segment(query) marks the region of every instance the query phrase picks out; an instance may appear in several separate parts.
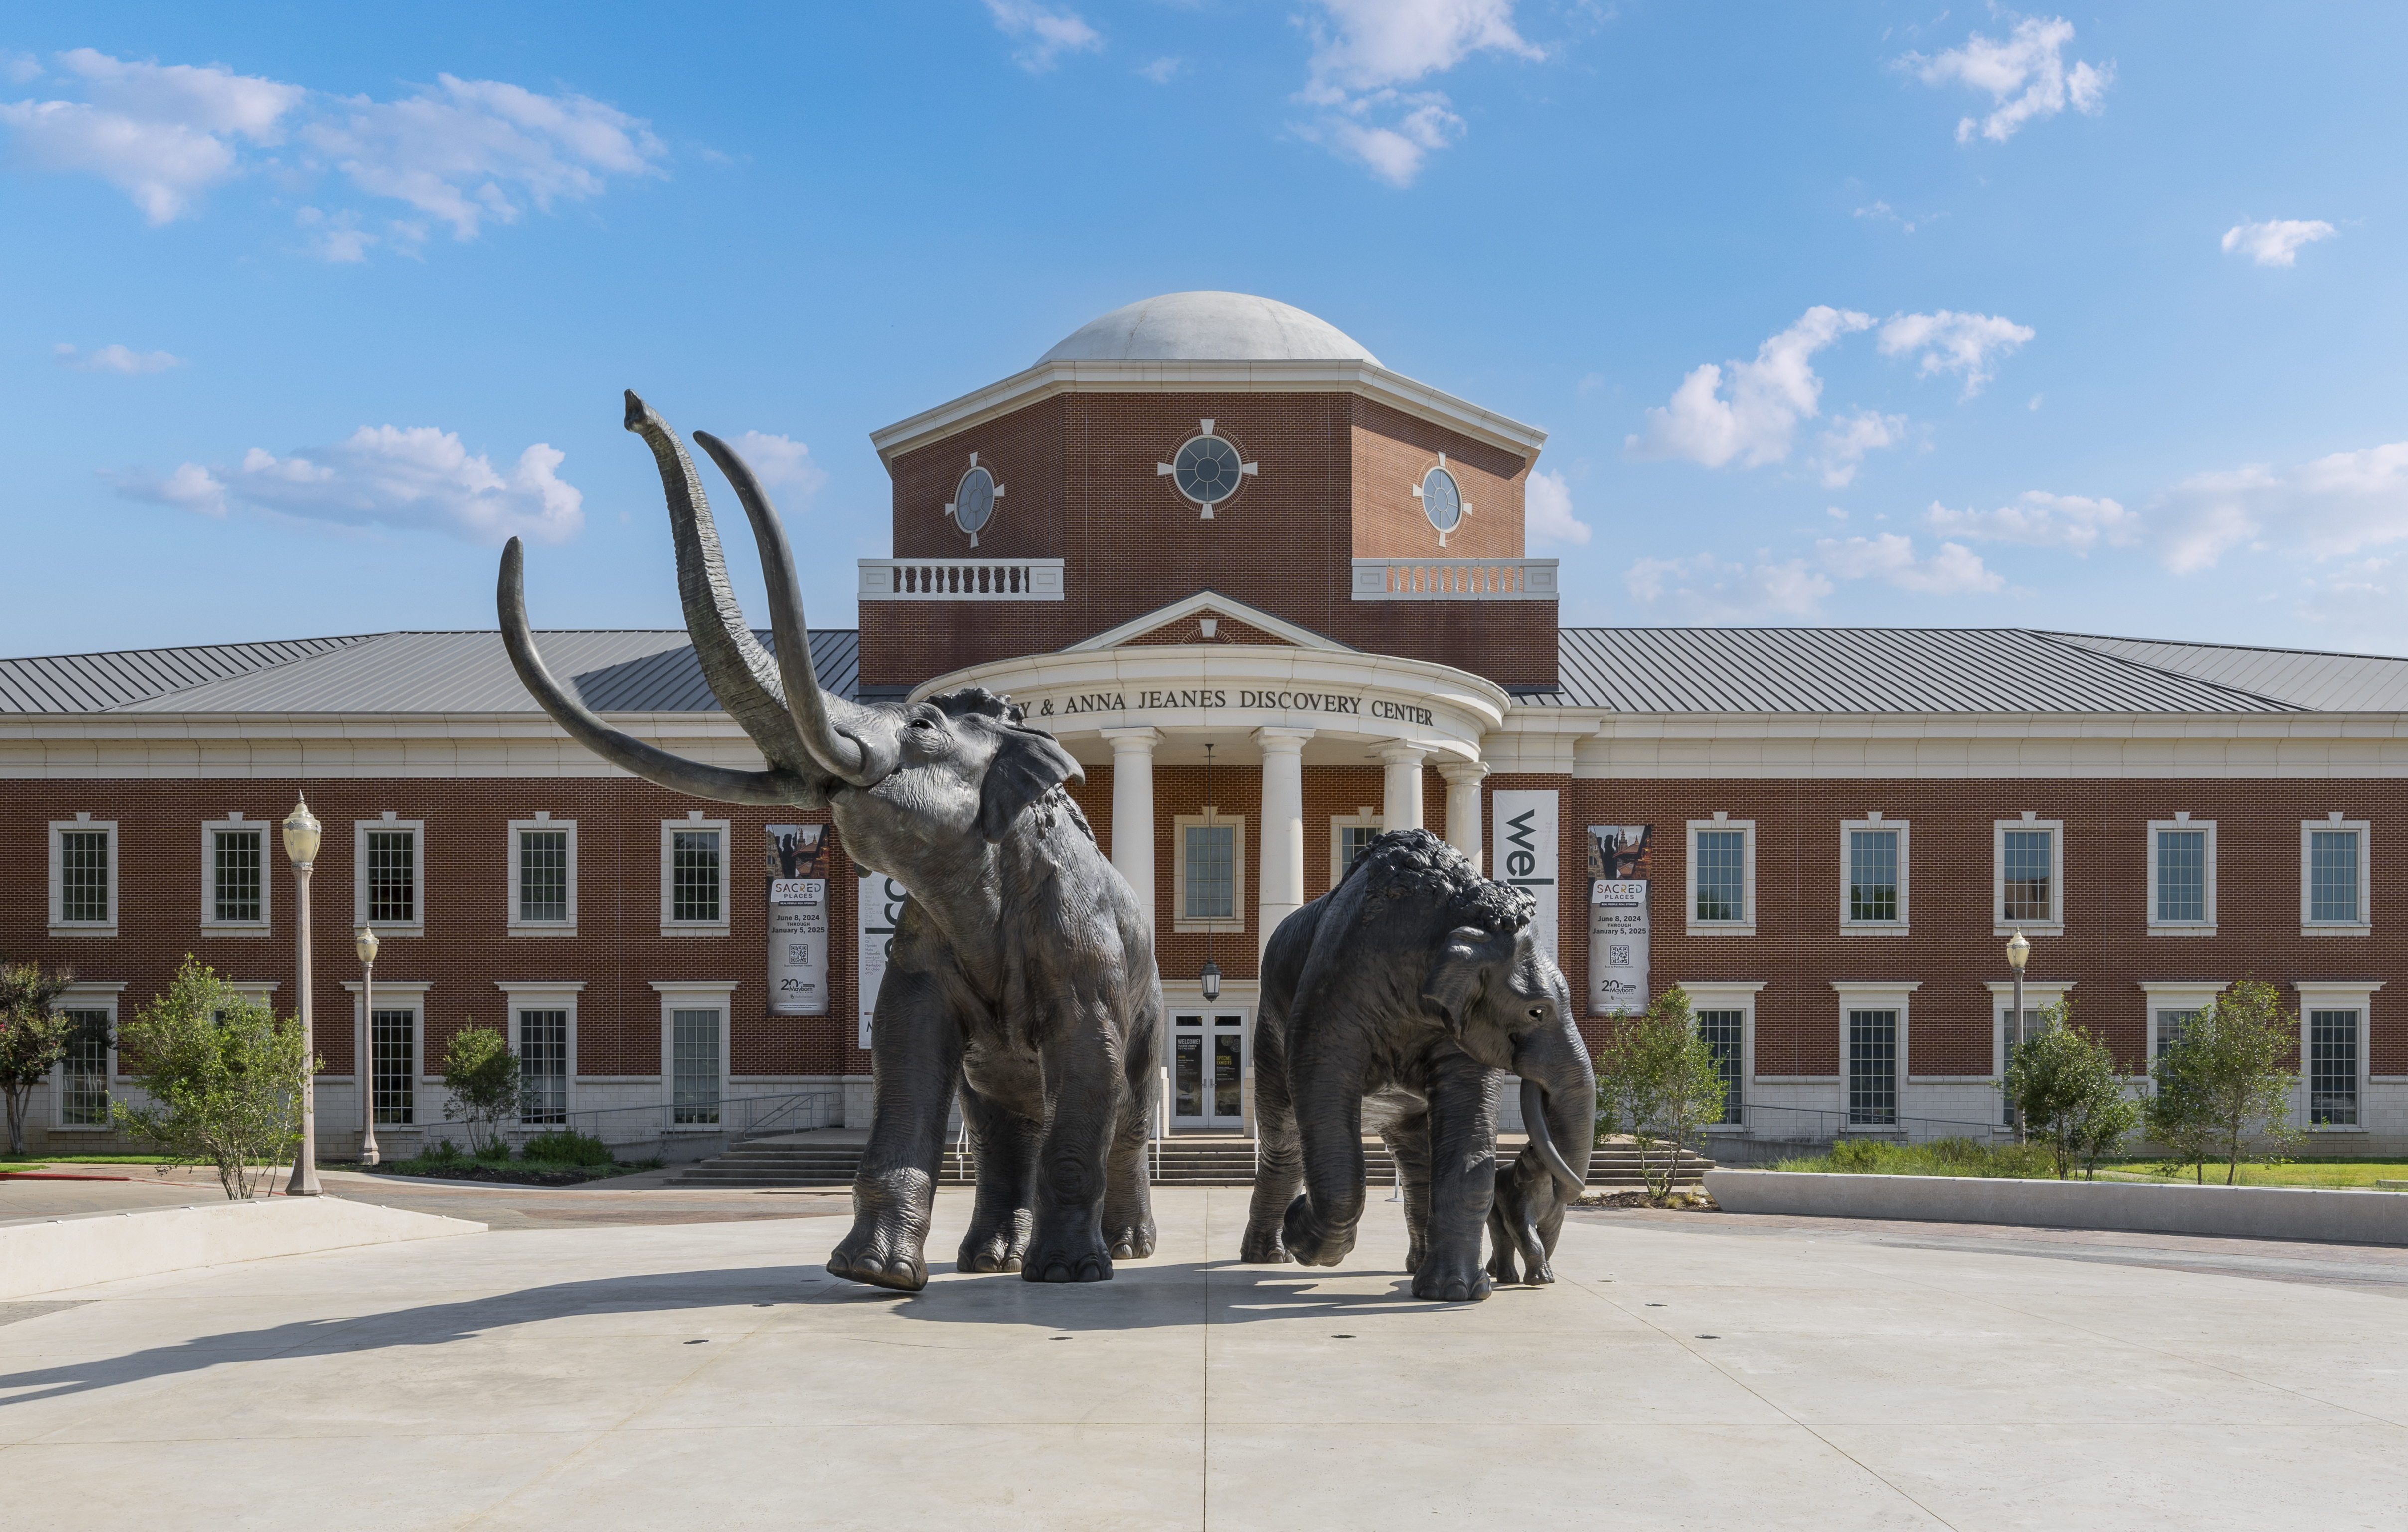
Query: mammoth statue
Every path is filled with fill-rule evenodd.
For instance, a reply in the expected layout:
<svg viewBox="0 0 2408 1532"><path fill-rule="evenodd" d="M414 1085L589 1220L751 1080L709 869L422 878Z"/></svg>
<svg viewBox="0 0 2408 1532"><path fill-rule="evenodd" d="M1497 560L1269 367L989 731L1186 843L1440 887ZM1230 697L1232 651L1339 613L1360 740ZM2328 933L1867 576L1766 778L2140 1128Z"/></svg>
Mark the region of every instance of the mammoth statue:
<svg viewBox="0 0 2408 1532"><path fill-rule="evenodd" d="M1565 1208L1581 1192L1593 1139L1596 1082L1563 977L1532 938L1533 901L1524 893L1481 878L1463 855L1424 829L1389 832L1372 842L1334 890L1285 919L1266 950L1254 1059L1260 1160L1240 1259L1335 1267L1352 1249L1365 1203L1364 1127L1378 1131L1396 1157L1402 1187L1414 1296L1440 1300L1485 1299L1496 1281L1514 1281L1514 1253L1527 1263L1526 1281L1543 1284ZM1528 1146L1509 1165L1497 1164L1495 1138L1503 1081L1518 1075ZM1483 1226L1496 1234L1497 1257L1484 1270L1481 1259Z"/></svg>
<svg viewBox="0 0 2408 1532"><path fill-rule="evenodd" d="M667 499L686 625L712 693L761 750L767 771L734 770L683 760L606 724L549 674L531 637L523 590L523 548L513 537L502 559L497 596L505 643L522 680L563 730L607 761L669 789L711 800L826 809L853 858L910 889L873 1017L874 1122L853 1188L854 1224L827 1261L831 1275L910 1292L927 1281L924 1251L950 1103L958 1095L979 1167L973 1218L957 1254L958 1268L1051 1281L1109 1281L1116 1259L1145 1258L1155 1245L1144 1154L1157 1088L1161 1002L1150 926L1062 784L1083 780L1073 757L1006 700L974 688L911 704L857 705L819 689L786 536L753 472L724 441L695 434L735 489L755 532L771 610L774 655L757 642L731 597L715 527L693 465L676 434L631 392L624 424L652 446Z"/></svg>

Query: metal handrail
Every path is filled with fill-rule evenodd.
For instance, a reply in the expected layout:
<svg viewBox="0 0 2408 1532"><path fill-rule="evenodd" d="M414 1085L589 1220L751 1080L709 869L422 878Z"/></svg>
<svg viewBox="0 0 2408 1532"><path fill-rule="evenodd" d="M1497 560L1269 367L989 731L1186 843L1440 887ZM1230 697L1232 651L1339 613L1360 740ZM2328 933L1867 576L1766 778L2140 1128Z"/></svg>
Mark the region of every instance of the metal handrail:
<svg viewBox="0 0 2408 1532"><path fill-rule="evenodd" d="M1751 1103L1743 1103L1739 1123L1724 1122L1706 1125L1706 1135L1736 1125L1752 1131L1758 1126L1756 1113L1776 1113L1813 1120L1811 1130L1802 1130L1794 1135L1801 1139L1839 1138L1850 1131L1877 1134L1902 1130L1912 1143L1947 1137L1987 1138L2013 1132L2000 1124L1907 1116L1893 1113L1886 1122L1870 1123L1850 1121L1853 1114L1845 1110ZM1784 1124L1767 1123L1765 1127L1788 1126Z"/></svg>
<svg viewBox="0 0 2408 1532"><path fill-rule="evenodd" d="M675 1123L675 1112L697 1110L696 1105L665 1102L566 1112L552 1123L509 1122L498 1125L499 1134L514 1146L548 1132L576 1131L604 1142L621 1146L722 1133L732 1142L778 1134L831 1126L841 1114L841 1091L819 1090L805 1092L724 1097L710 1106L717 1120L709 1124ZM428 1137L442 1129L466 1131L466 1120L450 1118L422 1123L380 1124Z"/></svg>

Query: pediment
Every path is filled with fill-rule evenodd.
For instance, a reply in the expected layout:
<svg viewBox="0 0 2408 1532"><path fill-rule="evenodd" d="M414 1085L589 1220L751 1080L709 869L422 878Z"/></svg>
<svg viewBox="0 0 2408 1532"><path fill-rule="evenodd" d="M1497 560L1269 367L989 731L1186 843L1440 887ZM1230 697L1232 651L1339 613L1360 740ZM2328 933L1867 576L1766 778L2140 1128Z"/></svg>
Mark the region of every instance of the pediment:
<svg viewBox="0 0 2408 1532"><path fill-rule="evenodd" d="M1212 642L1285 646L1333 652L1353 652L1352 647L1207 589L1067 647L1062 652L1092 651L1125 647L1179 645ZM1218 620L1215 637L1204 639L1199 623L1207 617Z"/></svg>

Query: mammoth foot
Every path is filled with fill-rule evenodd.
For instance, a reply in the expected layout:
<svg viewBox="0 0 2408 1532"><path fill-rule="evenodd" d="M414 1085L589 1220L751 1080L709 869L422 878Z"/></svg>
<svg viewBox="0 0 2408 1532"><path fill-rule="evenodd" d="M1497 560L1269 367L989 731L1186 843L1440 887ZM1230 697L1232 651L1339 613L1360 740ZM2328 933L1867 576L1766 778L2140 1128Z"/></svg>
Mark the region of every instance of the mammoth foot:
<svg viewBox="0 0 2408 1532"><path fill-rule="evenodd" d="M1021 1273L1025 1281L1054 1282L1092 1282L1111 1280L1113 1274L1113 1255L1104 1242L1093 1210L1067 1208L1038 1215L1039 1226L1024 1258Z"/></svg>
<svg viewBox="0 0 2408 1532"><path fill-rule="evenodd" d="M1151 1222L1143 1224L1124 1227L1109 1235L1110 1255L1115 1261L1149 1258L1154 1252L1157 1233Z"/></svg>
<svg viewBox="0 0 2408 1532"><path fill-rule="evenodd" d="M982 1234L974 1227L962 1242L956 1256L956 1270L966 1273L1018 1272L1022 1270L1026 1241L1025 1233L1010 1229L999 1229Z"/></svg>
<svg viewBox="0 0 2408 1532"><path fill-rule="evenodd" d="M1461 1261L1434 1256L1426 1259L1415 1272L1412 1288L1412 1296L1420 1299L1455 1302L1485 1300L1494 1289L1490 1275L1477 1265L1476 1253L1472 1260Z"/></svg>
<svg viewBox="0 0 2408 1532"><path fill-rule="evenodd" d="M889 1220L871 1214L858 1217L851 1234L831 1253L826 1268L831 1276L897 1291L916 1292L924 1287L927 1278L921 1236L895 1226Z"/></svg>
<svg viewBox="0 0 2408 1532"><path fill-rule="evenodd" d="M1240 1259L1243 1264L1289 1264L1292 1258L1284 1246L1281 1227L1274 1225L1267 1229L1248 1228L1241 1244Z"/></svg>

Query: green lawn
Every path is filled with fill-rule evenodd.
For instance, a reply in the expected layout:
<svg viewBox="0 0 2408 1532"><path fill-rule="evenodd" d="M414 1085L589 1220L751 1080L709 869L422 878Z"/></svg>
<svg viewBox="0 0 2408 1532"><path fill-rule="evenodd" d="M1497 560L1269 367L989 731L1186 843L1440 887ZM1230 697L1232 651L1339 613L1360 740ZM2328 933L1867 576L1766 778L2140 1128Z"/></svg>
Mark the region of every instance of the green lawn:
<svg viewBox="0 0 2408 1532"><path fill-rule="evenodd" d="M1778 1161L1767 1168L1799 1172L2030 1178L2053 1177L2053 1163L2046 1148L2038 1144L1986 1143L1964 1138L1942 1138L1920 1144L1899 1144L1875 1139L1844 1139L1834 1143L1827 1153ZM2408 1161L2325 1157L2298 1159L2272 1166L2245 1163L2240 1167L2236 1184L2372 1189L2378 1180L2408 1181ZM2099 1178L2122 1181L2191 1181L2194 1174L2188 1167L2170 1167L2156 1158L2126 1156L2100 1162ZM2221 1164L2205 1167L2204 1181L2221 1185L2226 1173ZM2083 1175L2078 1163L2071 1173L2076 1180Z"/></svg>
<svg viewBox="0 0 2408 1532"><path fill-rule="evenodd" d="M2272 1166L2243 1163L2239 1168L2237 1184L2297 1186L2330 1189L2372 1188L2378 1180L2408 1181L2408 1161L2321 1158L2300 1159ZM2157 1161L2125 1160L2111 1167L2102 1165L2100 1175L2113 1179L2192 1181L2195 1174L2187 1167L2168 1168ZM2223 1183L2226 1172L2222 1164L2206 1166L2203 1176L2209 1183Z"/></svg>

